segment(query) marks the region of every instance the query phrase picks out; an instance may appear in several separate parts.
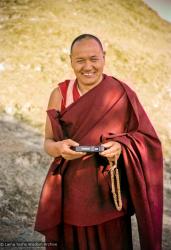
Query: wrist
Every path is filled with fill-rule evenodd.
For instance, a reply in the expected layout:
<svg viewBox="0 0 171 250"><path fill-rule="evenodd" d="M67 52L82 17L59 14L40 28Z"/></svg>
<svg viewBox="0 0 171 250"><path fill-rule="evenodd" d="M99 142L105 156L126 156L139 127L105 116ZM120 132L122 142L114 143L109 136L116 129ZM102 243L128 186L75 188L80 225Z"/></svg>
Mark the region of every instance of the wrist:
<svg viewBox="0 0 171 250"><path fill-rule="evenodd" d="M59 157L60 155L61 157L61 141L57 141L56 143L55 141L55 150Z"/></svg>

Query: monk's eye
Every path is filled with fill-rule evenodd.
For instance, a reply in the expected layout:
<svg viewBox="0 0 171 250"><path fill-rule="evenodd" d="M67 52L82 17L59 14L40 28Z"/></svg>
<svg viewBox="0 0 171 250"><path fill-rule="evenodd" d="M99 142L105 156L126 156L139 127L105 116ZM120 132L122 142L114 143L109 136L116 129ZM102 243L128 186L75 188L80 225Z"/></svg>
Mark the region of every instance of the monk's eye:
<svg viewBox="0 0 171 250"><path fill-rule="evenodd" d="M97 62L98 60L98 58L92 58L91 61L93 62Z"/></svg>
<svg viewBox="0 0 171 250"><path fill-rule="evenodd" d="M75 62L80 63L78 64L84 63L85 60L78 60Z"/></svg>

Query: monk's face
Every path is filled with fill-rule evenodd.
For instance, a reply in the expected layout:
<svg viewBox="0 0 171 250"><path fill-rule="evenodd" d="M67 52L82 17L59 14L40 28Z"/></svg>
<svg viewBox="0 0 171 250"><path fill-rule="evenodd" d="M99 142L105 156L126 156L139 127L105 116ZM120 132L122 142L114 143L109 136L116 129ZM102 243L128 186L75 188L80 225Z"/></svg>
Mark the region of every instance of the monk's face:
<svg viewBox="0 0 171 250"><path fill-rule="evenodd" d="M102 80L103 76L103 71L105 60L104 53L102 49L96 40L92 39L82 39L84 40L77 41L74 45L72 49L71 60L71 64L74 71L79 84L83 87L85 86L86 87L90 88L98 84Z"/></svg>

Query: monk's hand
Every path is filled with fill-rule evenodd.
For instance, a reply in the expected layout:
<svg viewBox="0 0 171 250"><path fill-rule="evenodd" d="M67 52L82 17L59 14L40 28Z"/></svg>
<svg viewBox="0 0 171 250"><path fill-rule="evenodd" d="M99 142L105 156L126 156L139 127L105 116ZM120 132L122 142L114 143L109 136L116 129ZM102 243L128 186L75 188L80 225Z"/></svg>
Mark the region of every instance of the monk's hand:
<svg viewBox="0 0 171 250"><path fill-rule="evenodd" d="M119 157L121 153L121 147L120 143L114 141L110 141L101 145L105 147L105 150L99 154L102 155L100 156L107 157L108 161L111 162L116 161Z"/></svg>
<svg viewBox="0 0 171 250"><path fill-rule="evenodd" d="M73 140L71 139L67 139L65 140L60 141L56 142L58 143L58 149L60 153L60 154L64 159L68 160L72 160L83 157L86 153L80 152L76 152L70 148L73 146L79 146L79 144Z"/></svg>

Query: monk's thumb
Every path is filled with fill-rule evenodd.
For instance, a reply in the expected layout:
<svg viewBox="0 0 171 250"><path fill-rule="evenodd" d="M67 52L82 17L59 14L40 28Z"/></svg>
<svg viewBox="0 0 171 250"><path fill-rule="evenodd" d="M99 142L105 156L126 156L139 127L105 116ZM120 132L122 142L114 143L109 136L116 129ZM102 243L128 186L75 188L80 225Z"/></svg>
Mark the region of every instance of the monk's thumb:
<svg viewBox="0 0 171 250"><path fill-rule="evenodd" d="M68 144L71 146L80 146L78 145L80 144L75 141L71 139L69 139Z"/></svg>
<svg viewBox="0 0 171 250"><path fill-rule="evenodd" d="M110 141L106 143L103 143L102 146L105 146L103 147L108 148L112 146L114 144L112 143L114 142Z"/></svg>

